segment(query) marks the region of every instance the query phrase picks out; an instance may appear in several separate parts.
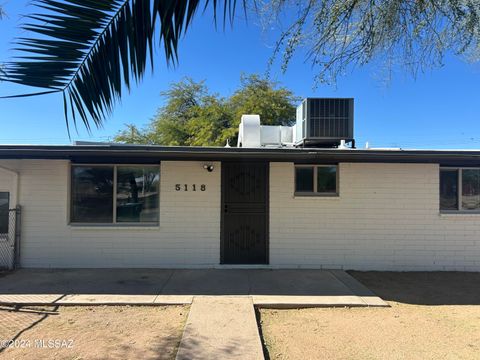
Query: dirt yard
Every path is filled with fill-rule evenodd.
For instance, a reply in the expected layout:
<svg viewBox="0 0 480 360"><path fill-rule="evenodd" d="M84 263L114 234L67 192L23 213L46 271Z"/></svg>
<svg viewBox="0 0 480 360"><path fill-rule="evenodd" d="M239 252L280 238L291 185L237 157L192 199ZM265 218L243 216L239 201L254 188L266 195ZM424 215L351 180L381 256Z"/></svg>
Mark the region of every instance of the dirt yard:
<svg viewBox="0 0 480 360"><path fill-rule="evenodd" d="M9 307L0 307L0 342L0 358L13 359L174 359L188 313L188 307L177 306L161 307L99 306L96 307L23 307L16 310ZM9 347L5 347L5 340L16 340Z"/></svg>
<svg viewBox="0 0 480 360"><path fill-rule="evenodd" d="M258 315L269 359L480 359L480 273L404 273L352 272L351 274L388 302L392 308L344 308L281 310L260 310Z"/></svg>

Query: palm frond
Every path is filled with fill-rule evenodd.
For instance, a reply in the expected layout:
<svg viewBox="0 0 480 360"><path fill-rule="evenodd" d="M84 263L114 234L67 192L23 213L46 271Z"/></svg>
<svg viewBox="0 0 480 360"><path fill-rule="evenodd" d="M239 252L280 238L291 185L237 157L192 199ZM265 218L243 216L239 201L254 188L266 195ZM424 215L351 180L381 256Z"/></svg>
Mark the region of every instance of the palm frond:
<svg viewBox="0 0 480 360"><path fill-rule="evenodd" d="M153 52L157 45L163 44L167 63L176 63L178 54L178 44L181 37L188 28L200 5L200 0L32 0L33 5L40 11L27 16L28 22L22 25L22 29L35 34L32 38L23 37L16 40L16 49L22 54L6 64L4 80L47 90L39 93L62 92L66 122L68 127L70 112L76 127L78 117L90 131L90 119L98 128L112 111L114 105L121 97L123 84L130 89L132 79L138 82L144 75L147 64L153 65ZM204 9L211 4L215 15L219 6L224 6L224 22L228 18L232 21L236 0L225 0L222 4L218 4L218 0L204 0ZM159 27L158 35L155 31Z"/></svg>

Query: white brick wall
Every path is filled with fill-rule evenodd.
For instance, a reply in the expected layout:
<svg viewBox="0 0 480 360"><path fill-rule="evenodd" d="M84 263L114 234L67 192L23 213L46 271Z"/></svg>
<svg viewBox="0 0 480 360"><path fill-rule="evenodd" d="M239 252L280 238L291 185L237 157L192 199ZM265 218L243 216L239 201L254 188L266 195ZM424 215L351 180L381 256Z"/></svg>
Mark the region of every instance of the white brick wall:
<svg viewBox="0 0 480 360"><path fill-rule="evenodd" d="M340 164L340 198L293 197L294 169L292 163L270 163L270 261L272 267L293 267L398 270L459 270L480 271L480 215L440 215L438 209L438 164ZM151 228L97 227L74 227L67 224L69 166L67 161L22 160L17 162L0 161L0 165L16 166L20 173L19 203L23 206L22 220L22 267L218 267L220 255L220 163L215 163L214 173L204 171L202 162L161 162L160 226ZM176 183L207 184L207 192L176 192L174 188ZM4 187L11 177L0 172L0 187Z"/></svg>
<svg viewBox="0 0 480 360"><path fill-rule="evenodd" d="M160 226L151 228L133 227L74 227L67 224L68 175L69 165L67 161L32 161L22 160L19 165L20 177L20 202L22 209L21 265L25 267L169 267L212 266L219 263L220 199L220 163L214 163L216 169L210 173L203 169L203 162L162 162L161 167L160 204ZM206 191L175 191L176 183L199 184L206 184Z"/></svg>
<svg viewBox="0 0 480 360"><path fill-rule="evenodd" d="M480 271L480 215L439 215L439 166L434 164L368 164L340 163L340 196L336 198L320 197L293 197L294 165L290 163L271 163L270 184L270 259L272 266L289 267L308 267L374 270L443 270Z"/></svg>

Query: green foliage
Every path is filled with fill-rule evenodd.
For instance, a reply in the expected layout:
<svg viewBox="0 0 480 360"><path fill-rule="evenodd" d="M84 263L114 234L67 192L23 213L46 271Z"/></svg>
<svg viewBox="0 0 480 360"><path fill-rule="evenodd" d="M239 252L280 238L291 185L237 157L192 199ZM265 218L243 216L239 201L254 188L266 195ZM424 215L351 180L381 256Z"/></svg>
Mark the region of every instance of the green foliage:
<svg viewBox="0 0 480 360"><path fill-rule="evenodd" d="M242 76L240 88L230 97L226 98L210 93L204 82L196 82L188 78L171 85L170 89L162 93L166 100L166 104L158 110L157 114L146 128L141 130L133 125L129 125L115 137L114 141L126 143L171 145L196 146L224 146L228 139L232 145L236 144L241 114L260 114L262 124L277 125L289 124L295 117L296 103L299 99L289 90L273 82L255 75Z"/></svg>
<svg viewBox="0 0 480 360"><path fill-rule="evenodd" d="M440 66L447 51L466 56L470 60L477 61L480 57L480 0L338 0L304 1L274 0L264 2L260 9L266 28L279 27L282 34L277 43L271 62L279 55L283 58L282 64L284 71L294 54L300 47L307 51L307 57L318 70L317 81L322 82L333 82L348 70L374 61L384 69L388 75L397 67L407 70L414 76L419 72L431 67Z"/></svg>
<svg viewBox="0 0 480 360"><path fill-rule="evenodd" d="M132 144L154 144L153 139L148 138L147 134L142 131L137 127L133 124L126 124L126 129L121 131L116 137L115 140L118 142Z"/></svg>
<svg viewBox="0 0 480 360"><path fill-rule="evenodd" d="M254 75L247 76L242 75L240 89L235 92L228 102L230 106L235 112L235 126L238 126L242 114L259 114L263 125L290 125L291 121L295 119L295 109L292 105L300 101L300 98L294 96L292 92L285 88L278 88L278 84L264 78Z"/></svg>

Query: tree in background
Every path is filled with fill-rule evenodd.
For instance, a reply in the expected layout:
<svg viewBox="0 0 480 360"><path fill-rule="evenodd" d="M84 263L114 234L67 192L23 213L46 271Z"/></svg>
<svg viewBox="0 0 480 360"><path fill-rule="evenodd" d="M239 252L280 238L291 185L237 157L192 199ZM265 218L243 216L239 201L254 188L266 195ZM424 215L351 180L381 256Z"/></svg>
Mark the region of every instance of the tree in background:
<svg viewBox="0 0 480 360"><path fill-rule="evenodd" d="M317 70L316 81L330 83L353 68L374 62L389 73L397 69L405 70L415 77L418 73L426 69L443 65L443 60L448 53L466 57L469 61L478 61L480 57L480 0L343 0L299 1L278 0L263 2L259 9L266 29L277 27L282 33L278 39L271 62L279 55L283 58L281 67L285 70L295 51L304 48L307 58Z"/></svg>
<svg viewBox="0 0 480 360"><path fill-rule="evenodd" d="M317 73L317 81L332 81L354 67L383 60L388 66L397 64L414 72L441 64L446 53L465 55L476 62L480 55L480 0L278 0L272 1L250 0L178 0L174 1L152 0L32 0L34 14L23 17L28 22L21 27L27 32L15 40L15 47L22 52L7 65L4 80L43 89L39 94L59 92L63 95L63 105L67 122L69 113L74 122L81 120L89 130L92 123L100 127L125 90L143 78L147 65L153 65L154 51L160 47L164 49L167 63L177 63L179 42L201 10L210 9L209 15L216 21L217 13L223 13L223 20L232 22L238 7L242 7L248 15L265 19L267 31L280 29L281 34L273 54L281 56L284 71L296 50L303 48Z"/></svg>
<svg viewBox="0 0 480 360"><path fill-rule="evenodd" d="M114 141L126 143L171 145L198 146L224 146L229 139L232 144L236 144L241 114L259 114L263 124L274 125L286 125L291 123L295 118L296 103L300 100L289 90L280 86L276 83L256 75L241 76L240 88L229 98L224 98L210 92L204 82L196 82L189 78L183 80L170 86L169 90L162 93L166 100L166 105L160 108L150 124L144 129L139 129L134 125L130 124L115 137Z"/></svg>
<svg viewBox="0 0 480 360"><path fill-rule="evenodd" d="M260 77L257 75L242 75L240 80L241 86L232 96L228 101L230 106L235 110L236 126L238 125L242 114L260 114L263 125L289 125L291 121L295 119L295 114L296 104L300 99L294 95L291 91L283 87L279 87L278 84L268 79Z"/></svg>

